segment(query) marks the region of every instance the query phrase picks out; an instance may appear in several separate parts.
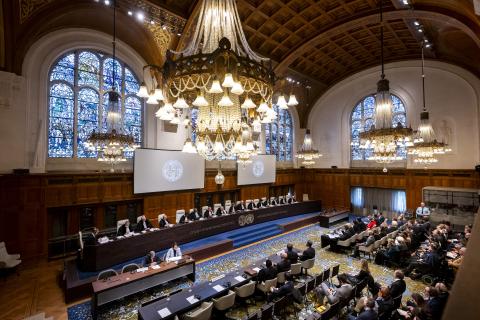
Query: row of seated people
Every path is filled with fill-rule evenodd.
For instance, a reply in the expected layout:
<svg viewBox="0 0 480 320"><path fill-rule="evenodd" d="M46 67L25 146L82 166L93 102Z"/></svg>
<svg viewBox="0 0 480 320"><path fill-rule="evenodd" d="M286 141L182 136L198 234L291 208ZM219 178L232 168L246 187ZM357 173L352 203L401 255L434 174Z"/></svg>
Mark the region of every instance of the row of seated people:
<svg viewBox="0 0 480 320"><path fill-rule="evenodd" d="M190 209L188 213L184 210L178 210L176 222L182 224L198 220L207 219L213 217L242 212L246 210L253 210L272 206L295 203L296 201L295 195L285 195L287 196L272 197L268 200L266 198L245 201L239 201L233 206L229 200L226 201L225 206L218 204L213 209L209 206L203 206L201 214L197 208ZM137 224L133 227L128 219L117 221L117 236L127 236L136 233L140 233L155 228L151 221L144 215L137 217ZM158 217L158 228L173 227L173 223L169 222L165 214L160 214Z"/></svg>

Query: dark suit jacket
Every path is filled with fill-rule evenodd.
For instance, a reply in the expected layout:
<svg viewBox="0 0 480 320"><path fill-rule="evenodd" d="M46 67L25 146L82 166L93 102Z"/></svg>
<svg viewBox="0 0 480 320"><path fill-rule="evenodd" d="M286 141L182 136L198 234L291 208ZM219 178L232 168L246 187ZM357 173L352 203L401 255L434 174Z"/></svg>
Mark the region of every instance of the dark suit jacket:
<svg viewBox="0 0 480 320"><path fill-rule="evenodd" d="M256 208L261 208L262 206L262 202L260 201L256 204Z"/></svg>
<svg viewBox="0 0 480 320"><path fill-rule="evenodd" d="M235 207L235 210L240 211L245 210L245 206L241 204L237 204Z"/></svg>
<svg viewBox="0 0 480 320"><path fill-rule="evenodd" d="M193 220L191 221L197 220L197 217L195 211L193 211L189 213L188 216L189 220Z"/></svg>
<svg viewBox="0 0 480 320"><path fill-rule="evenodd" d="M355 233L355 230L354 232L353 228L351 228L347 230L339 237L339 240L343 241L348 239L352 237Z"/></svg>
<svg viewBox="0 0 480 320"><path fill-rule="evenodd" d="M221 216L223 213L220 207L218 209L217 207L216 213L215 211L216 216Z"/></svg>
<svg viewBox="0 0 480 320"><path fill-rule="evenodd" d="M235 213L235 209L233 205L231 206L230 207L228 211L229 214L231 214Z"/></svg>
<svg viewBox="0 0 480 320"><path fill-rule="evenodd" d="M271 201L271 205L277 205L277 200L274 199Z"/></svg>
<svg viewBox="0 0 480 320"><path fill-rule="evenodd" d="M362 312L361 312L356 319L357 320L376 320L378 316L377 314L378 313L373 310L366 310Z"/></svg>
<svg viewBox="0 0 480 320"><path fill-rule="evenodd" d="M82 236L82 240L83 238L84 245L95 245L97 242L97 236L96 236L91 232L89 232L83 235Z"/></svg>
<svg viewBox="0 0 480 320"><path fill-rule="evenodd" d="M268 201L264 201L260 203L265 207L269 206L268 205Z"/></svg>
<svg viewBox="0 0 480 320"><path fill-rule="evenodd" d="M212 213L211 211L207 209L207 211L206 209L203 213L203 218L205 218L205 219L210 217Z"/></svg>
<svg viewBox="0 0 480 320"><path fill-rule="evenodd" d="M187 222L186 220L187 220L186 214L185 214L183 215L182 215L179 221L180 224L183 224Z"/></svg>
<svg viewBox="0 0 480 320"><path fill-rule="evenodd" d="M395 280L390 286L390 296L391 294L392 298L395 298L399 296L405 292L406 288L406 284L404 280Z"/></svg>
<svg viewBox="0 0 480 320"><path fill-rule="evenodd" d="M159 222L159 227L162 228L166 227L166 226L168 223L167 219L161 219Z"/></svg>
<svg viewBox="0 0 480 320"><path fill-rule="evenodd" d="M303 261L307 260L312 259L315 257L315 249L311 247L305 249L300 257L300 260Z"/></svg>
<svg viewBox="0 0 480 320"><path fill-rule="evenodd" d="M298 261L298 256L297 252L293 251L294 250L290 251L286 250L287 256L291 263L297 263Z"/></svg>
<svg viewBox="0 0 480 320"><path fill-rule="evenodd" d="M291 266L290 260L288 259L287 259L280 261L277 265L277 270L278 272L282 272L290 270Z"/></svg>
<svg viewBox="0 0 480 320"><path fill-rule="evenodd" d="M142 220L140 220L137 224L135 230L136 232L140 232L145 230L145 228L144 228ZM147 228L151 228L153 227L149 219L147 219L146 218L145 223L147 227Z"/></svg>
<svg viewBox="0 0 480 320"><path fill-rule="evenodd" d="M250 202L247 207L248 210L253 210L254 208L254 203L252 202Z"/></svg>
<svg viewBox="0 0 480 320"><path fill-rule="evenodd" d="M283 198L279 200L279 204L285 204L285 200Z"/></svg>
<svg viewBox="0 0 480 320"><path fill-rule="evenodd" d="M291 281L287 281L275 292L275 296L278 298L286 296L292 293L292 292L294 288L294 283Z"/></svg>
<svg viewBox="0 0 480 320"><path fill-rule="evenodd" d="M273 279L277 276L277 272L278 273L276 268L272 266L273 267L267 268L263 268L258 272L257 277L257 282L264 282L265 280L269 280Z"/></svg>
<svg viewBox="0 0 480 320"><path fill-rule="evenodd" d="M117 232L117 236L122 236L126 234L126 227L124 223L123 225L121 225ZM133 232L133 229L130 224L129 228L130 232Z"/></svg>
<svg viewBox="0 0 480 320"><path fill-rule="evenodd" d="M154 262L158 262L159 260L157 256L156 255L152 258L153 257L149 257L151 256L147 254L145 258L144 259L144 266L147 266Z"/></svg>

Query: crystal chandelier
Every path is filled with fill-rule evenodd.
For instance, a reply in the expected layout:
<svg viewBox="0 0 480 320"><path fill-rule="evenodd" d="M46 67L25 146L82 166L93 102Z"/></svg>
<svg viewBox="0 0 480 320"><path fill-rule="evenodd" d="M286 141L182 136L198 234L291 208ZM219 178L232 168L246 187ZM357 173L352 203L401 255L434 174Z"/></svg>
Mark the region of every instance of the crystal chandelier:
<svg viewBox="0 0 480 320"><path fill-rule="evenodd" d="M296 157L301 160L301 163L306 166L312 165L315 164L315 160L321 157L323 155L319 153L319 151L313 148L312 138L311 137L310 130L306 128L306 135L305 133L303 144L300 149L295 156Z"/></svg>
<svg viewBox="0 0 480 320"><path fill-rule="evenodd" d="M269 59L259 56L249 47L242 29L235 0L202 0L198 19L188 46L181 52L168 51L164 67L146 66L152 76L151 81L144 81L137 95L143 98L148 98L147 103L156 104L163 102L156 115L159 119L185 125L195 139L187 138L184 144L182 152L197 153L207 160L223 160L236 157L238 162L242 164L248 163L251 156L257 153L262 123L269 123L276 119L276 113L272 107L273 90L275 78ZM279 98L283 108L299 103L292 94L288 102L282 94Z"/></svg>
<svg viewBox="0 0 480 320"><path fill-rule="evenodd" d="M426 108L425 83L424 60L424 48L422 44L422 83L423 105L423 109L420 115L421 122L414 136L413 145L408 148L408 154L413 156L413 162L427 166L438 162L437 156L451 151L451 150L446 143L437 141L437 139L433 128L429 120L429 113Z"/></svg>
<svg viewBox="0 0 480 320"><path fill-rule="evenodd" d="M92 151L96 151L98 155L97 158L98 161L106 162L112 164L112 166L120 162L125 162L126 160L124 152L132 151L139 146L134 142L134 136L132 135L125 134L123 128L123 122L121 108L120 96L114 85L108 93L107 118L106 121L107 127L105 133L93 131L87 139L86 146ZM113 27L112 56L114 62L115 60L116 38L116 1L114 0L113 3ZM115 66L112 70L112 82L115 78Z"/></svg>
<svg viewBox="0 0 480 320"><path fill-rule="evenodd" d="M375 124L367 131L360 133L360 148L372 150L372 155L367 159L382 164L386 164L402 159L397 152L399 148L403 148L412 144L411 137L413 132L411 128L404 128L400 122L392 126L392 113L393 105L389 88L389 81L385 78L384 65L384 40L383 17L383 0L380 3L380 20L381 42L381 78L377 84L377 92L375 96Z"/></svg>

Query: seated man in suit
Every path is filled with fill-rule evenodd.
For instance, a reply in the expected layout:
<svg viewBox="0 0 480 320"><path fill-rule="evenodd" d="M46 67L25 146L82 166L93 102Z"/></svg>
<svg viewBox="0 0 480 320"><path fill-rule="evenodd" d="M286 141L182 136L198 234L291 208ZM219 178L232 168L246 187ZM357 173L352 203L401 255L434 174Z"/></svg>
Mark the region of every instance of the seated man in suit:
<svg viewBox="0 0 480 320"><path fill-rule="evenodd" d="M285 200L284 197L279 197L279 199L278 203L281 205L285 204Z"/></svg>
<svg viewBox="0 0 480 320"><path fill-rule="evenodd" d="M343 231L339 238L340 241L343 241L348 239L352 237L355 233L355 232L351 224L349 223L348 222L345 226Z"/></svg>
<svg viewBox="0 0 480 320"><path fill-rule="evenodd" d="M169 261L171 258L180 257L182 256L182 253L179 247L175 241L172 246L167 252L165 257L165 261Z"/></svg>
<svg viewBox="0 0 480 320"><path fill-rule="evenodd" d="M343 301L349 298L352 292L353 288L348 282L346 274L342 273L337 276L340 286L339 288L336 288L332 285L330 285L326 282L322 282L320 286L315 289L318 300L320 305L323 305L323 301L326 296L330 305L340 301Z"/></svg>
<svg viewBox="0 0 480 320"><path fill-rule="evenodd" d="M221 206L217 208L216 212L216 216L220 216L228 214L227 213L223 206Z"/></svg>
<svg viewBox="0 0 480 320"><path fill-rule="evenodd" d="M291 264L286 253L281 253L281 256L282 260L276 265L277 269L277 272L285 272L290 270L291 266Z"/></svg>
<svg viewBox="0 0 480 320"><path fill-rule="evenodd" d="M265 265L266 263L266 268L264 268L260 269L257 275L256 279L257 283L259 283L276 278L278 273L276 268L273 265L271 260L267 259Z"/></svg>
<svg viewBox="0 0 480 320"><path fill-rule="evenodd" d="M148 231L149 229L153 227L149 219L147 219L145 215L142 215L139 221L136 226L136 232Z"/></svg>
<svg viewBox="0 0 480 320"><path fill-rule="evenodd" d="M284 284L278 288L272 287L270 289L270 293L267 297L267 301L272 301L272 300L284 297L292 293L294 288L294 285L292 276L288 273L286 274L285 275L285 280L286 280Z"/></svg>
<svg viewBox="0 0 480 320"><path fill-rule="evenodd" d="M165 214L161 214L160 217L159 224L159 228L163 228L171 226L171 224L169 223Z"/></svg>
<svg viewBox="0 0 480 320"><path fill-rule="evenodd" d="M255 207L253 201L252 201L247 205L247 209L249 210L253 210Z"/></svg>
<svg viewBox="0 0 480 320"><path fill-rule="evenodd" d="M313 242L310 240L308 240L306 244L307 248L305 249L300 257L300 261L304 261L309 260L315 258L315 249L311 246L313 246Z"/></svg>
<svg viewBox="0 0 480 320"><path fill-rule="evenodd" d="M389 285L390 293L391 297L395 299L396 298L400 296L405 292L406 288L406 284L404 280L404 273L400 270L395 270L394 275L394 281Z"/></svg>
<svg viewBox="0 0 480 320"><path fill-rule="evenodd" d="M288 204L296 203L297 202L296 200L295 193L291 195L288 199Z"/></svg>
<svg viewBox="0 0 480 320"><path fill-rule="evenodd" d="M179 220L179 224L183 224L191 222L190 221L186 212L184 212L184 213Z"/></svg>
<svg viewBox="0 0 480 320"><path fill-rule="evenodd" d="M133 231L130 227L130 222L128 219L124 224L120 226L117 232L117 236L121 236L130 235Z"/></svg>
<svg viewBox="0 0 480 320"><path fill-rule="evenodd" d="M274 197L270 199L270 205L273 206L277 205L278 203L277 198Z"/></svg>
<svg viewBox="0 0 480 320"><path fill-rule="evenodd" d="M368 231L368 236L365 242L358 243L355 245L354 252L352 256L357 258L360 257L360 253L359 248L360 246L364 246L367 247L371 245L376 241L372 231Z"/></svg>
<svg viewBox="0 0 480 320"><path fill-rule="evenodd" d="M153 264L155 264L159 262L159 260L157 256L156 255L155 251L150 251L146 256L144 260L144 266L147 267Z"/></svg>
<svg viewBox="0 0 480 320"><path fill-rule="evenodd" d="M204 210L203 214L203 218L206 219L207 219L213 216L213 211L211 207L206 207L208 208Z"/></svg>
<svg viewBox="0 0 480 320"><path fill-rule="evenodd" d="M438 245L435 243L430 243L429 249L423 253L423 255L419 258L410 262L409 266L404 270L404 274L408 276L415 268L419 273L423 274L437 270L440 266L441 261L440 257L438 253Z"/></svg>
<svg viewBox="0 0 480 320"><path fill-rule="evenodd" d="M228 212L228 214L235 214L236 212L234 205L230 205Z"/></svg>
<svg viewBox="0 0 480 320"><path fill-rule="evenodd" d="M196 213L194 209L190 209L190 211L188 215L189 220L192 221L198 220L199 218Z"/></svg>
<svg viewBox="0 0 480 320"><path fill-rule="evenodd" d="M96 244L98 239L99 229L95 227L94 227L92 231L91 232L87 232L82 235L84 245L94 245Z"/></svg>
<svg viewBox="0 0 480 320"><path fill-rule="evenodd" d="M266 198L263 200L261 200L261 203L262 207L268 207L269 205L268 200Z"/></svg>
<svg viewBox="0 0 480 320"><path fill-rule="evenodd" d="M375 300L372 298L361 298L366 300L365 305L362 311L356 317L352 315L348 315L348 320L374 320L378 319L378 315L376 311L374 310L375 308Z"/></svg>
<svg viewBox="0 0 480 320"><path fill-rule="evenodd" d="M256 205L257 210L258 209L263 207L262 202L260 199Z"/></svg>
<svg viewBox="0 0 480 320"><path fill-rule="evenodd" d="M241 201L235 206L235 210L238 211L244 211L246 208L243 201Z"/></svg>
<svg viewBox="0 0 480 320"><path fill-rule="evenodd" d="M288 243L287 246L286 253L289 260L291 264L297 263L298 261L298 254L293 249L293 245L290 243Z"/></svg>

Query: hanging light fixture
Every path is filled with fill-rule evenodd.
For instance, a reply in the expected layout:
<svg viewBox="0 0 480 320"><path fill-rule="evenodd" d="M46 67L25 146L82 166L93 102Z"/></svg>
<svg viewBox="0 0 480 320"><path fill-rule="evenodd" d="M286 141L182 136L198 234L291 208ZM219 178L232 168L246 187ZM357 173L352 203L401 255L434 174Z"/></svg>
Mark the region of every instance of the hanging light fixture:
<svg viewBox="0 0 480 320"><path fill-rule="evenodd" d="M429 120L429 113L426 108L425 80L424 61L424 47L422 43L422 83L423 105L423 109L420 115L420 124L415 134L412 145L408 149L408 154L413 156L413 161L416 163L422 164L426 167L439 161L437 156L440 154L444 154L451 151L451 150L446 143L437 141L436 134Z"/></svg>
<svg viewBox="0 0 480 320"><path fill-rule="evenodd" d="M377 84L377 92L375 96L375 123L368 131L360 132L360 148L365 149L371 149L372 155L367 159L384 165L395 161L402 160L402 157L398 155L398 150L407 146L411 140L413 132L411 128L402 127L402 123L392 124L392 113L393 105L389 88L389 81L385 78L384 61L384 37L383 14L383 0L380 0L380 21L381 43L381 78Z"/></svg>
<svg viewBox="0 0 480 320"><path fill-rule="evenodd" d="M241 24L235 0L214 1L210 0L201 0L199 14L190 42L182 52L168 51L165 64L162 68L150 65L144 68L153 68L157 72L151 72L161 85L164 101L175 101L173 106L183 115L189 115L196 125L192 127L194 140L185 140L185 152L192 149L190 145L194 146L197 152L208 161L235 157L245 159L249 158L256 150L250 146L255 146L254 136L258 135L258 123L269 123L277 116L272 108L272 100L275 77L270 60L254 52L247 43ZM162 120L173 119L171 110L159 109L158 115ZM143 82L137 95L144 98L149 89ZM190 105L196 108L196 118L192 118ZM256 135L242 135L245 128ZM149 84L157 81L143 81ZM256 126L254 132L252 128L255 122Z"/></svg>
<svg viewBox="0 0 480 320"><path fill-rule="evenodd" d="M225 178L221 170L221 165L220 160L218 164L218 169L217 174L214 179L215 179L215 183L218 185L223 185L225 181Z"/></svg>
<svg viewBox="0 0 480 320"><path fill-rule="evenodd" d="M296 157L301 160L301 163L306 166L312 165L315 164L315 160L321 157L322 155L313 146L310 130L306 128L306 132L305 134L303 143L300 149L295 156Z"/></svg>
<svg viewBox="0 0 480 320"><path fill-rule="evenodd" d="M114 165L120 162L126 161L125 152L132 151L139 146L135 142L133 135L129 135L124 133L122 116L120 95L115 88L115 65L112 68L112 79L113 85L111 91L108 92L108 100L106 121L107 125L107 129L105 133L93 131L87 139L86 146L93 151L97 151L97 160L112 164L112 172L114 169ZM112 63L115 64L116 58L116 1L113 0L113 30L112 53ZM147 97L151 98L146 87L143 82L137 95L145 98ZM153 98L157 104L155 98Z"/></svg>

